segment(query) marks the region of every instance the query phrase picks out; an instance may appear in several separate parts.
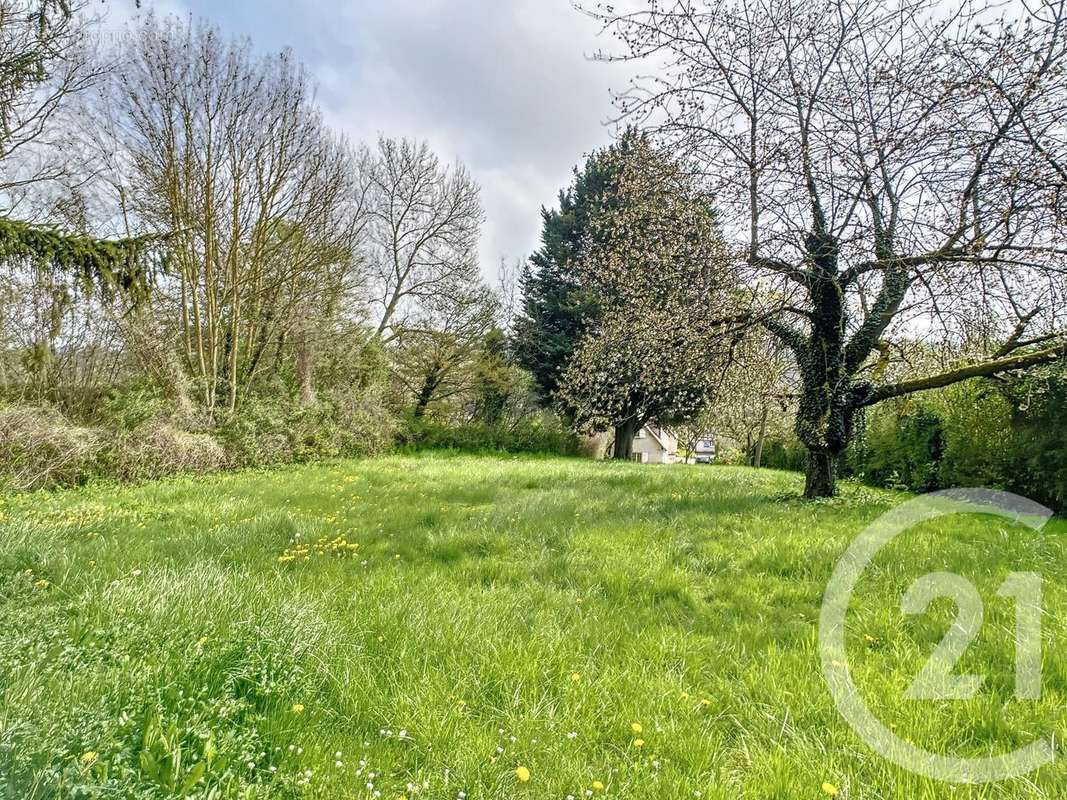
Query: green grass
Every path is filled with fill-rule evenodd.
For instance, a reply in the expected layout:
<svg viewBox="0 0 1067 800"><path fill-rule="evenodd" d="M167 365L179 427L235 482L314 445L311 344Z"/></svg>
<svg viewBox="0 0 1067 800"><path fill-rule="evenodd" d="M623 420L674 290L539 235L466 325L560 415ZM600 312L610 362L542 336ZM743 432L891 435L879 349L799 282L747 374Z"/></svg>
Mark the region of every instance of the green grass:
<svg viewBox="0 0 1067 800"><path fill-rule="evenodd" d="M819 798L827 782L848 798L1061 798L1067 796L1067 758L1023 778L982 786L954 786L911 775L870 752L838 715L821 675L815 635L822 594L836 560L864 525L907 496L849 486L833 503L802 503L796 475L725 467L655 467L562 460L425 455L8 497L0 507L0 798L197 796L207 798L459 798L583 798L597 780L613 798ZM1054 520L1041 534L1000 522L953 519L908 533L882 554L859 586L848 622L852 671L874 711L904 737L937 752L972 755L1004 752L1048 732L1067 738L1066 523ZM923 617L903 618L899 598L914 579L935 568L959 572L975 582L986 603L985 627L956 670L987 675L974 700L936 703L903 700L900 694L945 632L953 606L941 600ZM1045 575L1044 691L1040 702L1013 698L1013 605L994 593L1008 572L1029 569ZM345 539L320 553L283 560L300 542Z"/></svg>

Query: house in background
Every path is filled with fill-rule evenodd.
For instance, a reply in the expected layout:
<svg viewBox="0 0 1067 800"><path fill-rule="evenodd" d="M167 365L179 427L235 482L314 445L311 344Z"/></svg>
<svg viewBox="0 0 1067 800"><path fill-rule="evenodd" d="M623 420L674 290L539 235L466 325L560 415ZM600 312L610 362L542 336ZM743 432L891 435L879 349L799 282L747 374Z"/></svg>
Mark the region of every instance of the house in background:
<svg viewBox="0 0 1067 800"><path fill-rule="evenodd" d="M710 434L702 434L689 444L680 447L679 439L676 433L668 428L651 423L638 430L633 441L631 459L639 463L662 464L684 463L697 464L710 464L714 462L717 450L716 439ZM597 448L602 457L609 457L614 445L609 438L601 440Z"/></svg>
<svg viewBox="0 0 1067 800"><path fill-rule="evenodd" d="M634 439L632 456L634 461L645 463L672 464L679 461L677 436L670 430L650 423L639 430Z"/></svg>
<svg viewBox="0 0 1067 800"><path fill-rule="evenodd" d="M693 443L693 448L687 460L691 463L702 464L710 464L714 462L717 450L714 438L707 434L702 434Z"/></svg>

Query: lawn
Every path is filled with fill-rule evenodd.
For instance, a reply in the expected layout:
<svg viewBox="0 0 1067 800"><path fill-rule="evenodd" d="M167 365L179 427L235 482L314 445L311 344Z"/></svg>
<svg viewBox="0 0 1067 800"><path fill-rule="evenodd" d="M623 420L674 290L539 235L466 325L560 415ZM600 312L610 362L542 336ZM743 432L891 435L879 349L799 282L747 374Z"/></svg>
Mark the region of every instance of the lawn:
<svg viewBox="0 0 1067 800"><path fill-rule="evenodd" d="M834 502L803 503L797 475L726 467L659 467L553 459L425 455L169 480L135 487L104 486L3 498L0 508L0 786L1 797L410 798L766 798L1017 798L1067 798L1067 758L1024 777L990 785L953 787L896 768L869 750L838 715L821 674L816 635L821 598L835 562L863 526L906 496L850 486ZM956 518L909 531L877 559L857 589L847 627L851 668L873 711L902 736L933 751L971 756L1004 752L1047 733L1067 738L1067 522L1053 521L1040 534L1012 524ZM985 626L956 669L987 676L971 701L904 700L900 695L942 637L954 613L949 600L936 601L927 615L903 617L899 598L916 577L935 569L956 571L974 582L985 601ZM995 592L1009 571L1042 572L1045 593L1043 694L1037 701L1014 698L1013 603Z"/></svg>

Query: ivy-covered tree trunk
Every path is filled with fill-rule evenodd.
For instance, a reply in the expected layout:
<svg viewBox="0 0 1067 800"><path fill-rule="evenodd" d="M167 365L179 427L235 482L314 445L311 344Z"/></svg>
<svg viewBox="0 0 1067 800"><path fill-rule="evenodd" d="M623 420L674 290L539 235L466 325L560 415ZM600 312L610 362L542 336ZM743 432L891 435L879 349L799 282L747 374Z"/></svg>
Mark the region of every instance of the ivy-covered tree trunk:
<svg viewBox="0 0 1067 800"><path fill-rule="evenodd" d="M835 496L836 491L836 476L837 456L827 451L818 451L809 449L805 477L805 484L804 497L810 499Z"/></svg>
<svg viewBox="0 0 1067 800"><path fill-rule="evenodd" d="M807 278L807 287L811 303L810 336L798 336L793 346L800 363L802 390L796 422L796 434L809 451L804 497L809 498L831 497L835 494L836 461L847 445L851 434L852 400L851 383L846 361L846 312L844 292L838 272L838 250L836 241L828 235L812 234L809 239L808 250L811 268Z"/></svg>
<svg viewBox="0 0 1067 800"><path fill-rule="evenodd" d="M826 390L824 386L805 387L797 420L797 435L808 450L808 458L804 496L809 499L834 496L836 492L836 467L838 459L847 447L851 434L851 419L853 412L839 402L835 392Z"/></svg>
<svg viewBox="0 0 1067 800"><path fill-rule="evenodd" d="M631 460L633 452L633 441L640 427L638 420L631 418L621 424L615 427L615 436L613 448L613 458L620 460Z"/></svg>
<svg viewBox="0 0 1067 800"><path fill-rule="evenodd" d="M441 382L441 375L438 367L431 367L426 373L419 391L416 396L416 400L413 412L413 416L418 419L424 416L429 404Z"/></svg>

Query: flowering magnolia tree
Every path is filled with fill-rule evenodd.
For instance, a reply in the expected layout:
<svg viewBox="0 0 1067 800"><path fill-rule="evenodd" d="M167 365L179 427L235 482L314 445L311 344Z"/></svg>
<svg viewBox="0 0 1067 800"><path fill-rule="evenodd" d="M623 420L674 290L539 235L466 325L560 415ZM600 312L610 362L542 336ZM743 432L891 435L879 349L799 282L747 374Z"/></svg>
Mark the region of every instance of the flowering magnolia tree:
<svg viewBox="0 0 1067 800"><path fill-rule="evenodd" d="M598 308L599 316L582 338L562 377L559 402L580 428L593 431L615 428L615 458L629 458L635 433L649 421L665 423L694 417L705 406L715 387L716 366L726 359L730 347L722 325L707 324L714 317L725 317L736 302L736 278L717 227L710 199L679 164L641 135L629 130L604 156L608 172L616 177L599 199L599 210L589 223L581 255L573 264L575 278Z"/></svg>
<svg viewBox="0 0 1067 800"><path fill-rule="evenodd" d="M857 411L885 399L1057 360L1064 356L1064 224L1067 219L1067 4L1062 0L1040 0L1011 7L1017 17L1005 17L1003 5L927 0L624 0L615 6L586 6L622 46L602 59L653 62L659 68L616 98L621 119L638 122L690 164L714 197L724 231L745 260L745 280L764 300L748 315L788 347L801 378L795 431L810 453L805 494L812 498L835 493L835 462L851 439ZM874 369L893 341L925 335L958 336L976 318L988 319L998 332L996 344L981 357L937 373L886 384Z"/></svg>

